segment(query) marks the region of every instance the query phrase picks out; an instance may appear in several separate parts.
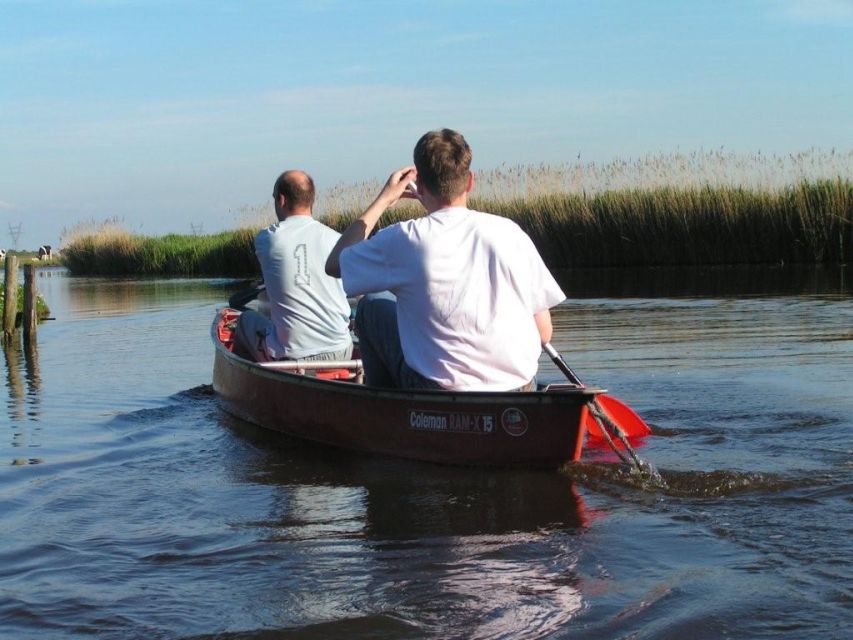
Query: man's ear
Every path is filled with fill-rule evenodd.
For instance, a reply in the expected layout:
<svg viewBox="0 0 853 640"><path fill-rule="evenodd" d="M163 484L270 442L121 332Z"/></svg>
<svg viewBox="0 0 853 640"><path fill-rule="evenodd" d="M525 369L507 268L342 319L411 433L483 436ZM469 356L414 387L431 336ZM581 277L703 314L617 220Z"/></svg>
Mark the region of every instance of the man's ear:
<svg viewBox="0 0 853 640"><path fill-rule="evenodd" d="M277 197L277 204L280 209L284 209L286 206L287 201L286 200L285 195L280 193Z"/></svg>
<svg viewBox="0 0 853 640"><path fill-rule="evenodd" d="M468 175L468 179L466 189L466 193L470 193L473 190L475 183L474 171L469 171Z"/></svg>

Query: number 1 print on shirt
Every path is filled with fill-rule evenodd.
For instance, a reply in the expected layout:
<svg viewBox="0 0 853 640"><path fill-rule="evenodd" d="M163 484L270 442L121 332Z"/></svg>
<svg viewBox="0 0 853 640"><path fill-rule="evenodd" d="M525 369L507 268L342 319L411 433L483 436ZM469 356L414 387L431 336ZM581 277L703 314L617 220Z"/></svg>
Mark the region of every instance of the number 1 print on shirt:
<svg viewBox="0 0 853 640"><path fill-rule="evenodd" d="M308 271L307 258L307 247L304 243L296 246L293 255L296 260L297 264L296 272L294 276L294 284L297 286L310 286L310 275Z"/></svg>

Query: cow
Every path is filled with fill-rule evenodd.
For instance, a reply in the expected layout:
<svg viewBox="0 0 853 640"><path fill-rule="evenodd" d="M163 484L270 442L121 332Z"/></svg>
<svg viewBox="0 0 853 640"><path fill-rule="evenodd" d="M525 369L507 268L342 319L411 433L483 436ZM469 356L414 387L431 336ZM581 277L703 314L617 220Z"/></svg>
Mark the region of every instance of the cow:
<svg viewBox="0 0 853 640"><path fill-rule="evenodd" d="M6 255L7 253L5 249L0 249L0 261L5 260Z"/></svg>
<svg viewBox="0 0 853 640"><path fill-rule="evenodd" d="M41 245L38 250L38 260L48 260L52 258L52 247L49 245Z"/></svg>

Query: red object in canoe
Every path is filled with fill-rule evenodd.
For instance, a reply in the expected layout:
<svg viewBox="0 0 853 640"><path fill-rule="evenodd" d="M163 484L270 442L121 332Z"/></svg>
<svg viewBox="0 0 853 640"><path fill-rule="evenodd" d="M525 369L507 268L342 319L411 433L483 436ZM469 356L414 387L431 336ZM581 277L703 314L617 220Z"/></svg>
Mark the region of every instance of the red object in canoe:
<svg viewBox="0 0 853 640"><path fill-rule="evenodd" d="M588 401L603 391L571 385L552 385L534 392L465 392L389 389L367 386L353 380L341 380L340 363L325 364L335 371L329 380L320 372L294 372L307 362L254 363L231 352L232 326L239 312L223 308L214 320L211 333L215 348L213 386L225 411L251 423L304 439L344 448L445 464L556 468L564 463L581 458Z"/></svg>

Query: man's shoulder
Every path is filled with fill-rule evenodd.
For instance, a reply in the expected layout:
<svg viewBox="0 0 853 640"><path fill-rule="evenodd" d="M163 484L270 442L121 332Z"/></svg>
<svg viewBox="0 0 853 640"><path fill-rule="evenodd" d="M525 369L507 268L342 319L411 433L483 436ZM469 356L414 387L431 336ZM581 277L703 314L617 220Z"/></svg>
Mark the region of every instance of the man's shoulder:
<svg viewBox="0 0 853 640"><path fill-rule="evenodd" d="M272 225L260 231L258 236L275 237L281 240L293 239L294 235L307 234L319 236L333 236L336 238L340 236L339 232L314 218L309 216L291 216L282 221Z"/></svg>
<svg viewBox="0 0 853 640"><path fill-rule="evenodd" d="M514 221L509 218L496 214L487 212L472 210L472 216L470 216L471 224L481 229L490 230L506 233L524 233L523 229Z"/></svg>
<svg viewBox="0 0 853 640"><path fill-rule="evenodd" d="M306 216L298 223L301 227L312 233L323 234L334 234L338 237L341 233L315 218Z"/></svg>
<svg viewBox="0 0 853 640"><path fill-rule="evenodd" d="M273 224L259 230L256 234L254 240L256 247L260 244L260 245L269 244L277 226L277 224Z"/></svg>
<svg viewBox="0 0 853 640"><path fill-rule="evenodd" d="M318 226L326 232L334 233L339 236L341 232L316 219L312 218L313 223Z"/></svg>

